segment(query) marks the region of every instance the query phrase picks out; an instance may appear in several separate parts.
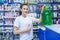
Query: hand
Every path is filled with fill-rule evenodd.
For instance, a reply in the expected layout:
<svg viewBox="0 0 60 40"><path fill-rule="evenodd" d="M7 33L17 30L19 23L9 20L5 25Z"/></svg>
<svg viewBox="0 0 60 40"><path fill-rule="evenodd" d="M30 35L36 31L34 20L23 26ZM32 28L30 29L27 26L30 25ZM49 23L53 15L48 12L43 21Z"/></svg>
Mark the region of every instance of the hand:
<svg viewBox="0 0 60 40"><path fill-rule="evenodd" d="M30 31L32 27L30 27L30 23L27 28L28 31Z"/></svg>

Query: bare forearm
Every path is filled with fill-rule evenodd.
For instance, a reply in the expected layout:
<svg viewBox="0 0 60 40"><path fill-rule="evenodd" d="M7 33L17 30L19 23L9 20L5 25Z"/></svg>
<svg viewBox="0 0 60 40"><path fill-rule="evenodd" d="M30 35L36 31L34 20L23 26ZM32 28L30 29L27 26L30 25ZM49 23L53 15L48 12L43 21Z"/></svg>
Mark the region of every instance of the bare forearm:
<svg viewBox="0 0 60 40"><path fill-rule="evenodd" d="M32 29L27 28L29 29L21 30L20 29L20 33L28 32Z"/></svg>
<svg viewBox="0 0 60 40"><path fill-rule="evenodd" d="M30 28L26 28L28 29L20 30L16 30L14 31L16 35L17 34L21 34L25 32L28 32L32 29Z"/></svg>

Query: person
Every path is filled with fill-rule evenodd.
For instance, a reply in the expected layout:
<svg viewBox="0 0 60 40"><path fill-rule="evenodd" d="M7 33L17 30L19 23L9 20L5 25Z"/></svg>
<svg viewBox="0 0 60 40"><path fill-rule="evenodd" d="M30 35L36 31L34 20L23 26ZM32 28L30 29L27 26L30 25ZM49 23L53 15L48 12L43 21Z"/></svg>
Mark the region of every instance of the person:
<svg viewBox="0 0 60 40"><path fill-rule="evenodd" d="M36 22L40 22L40 19L38 19L28 16L28 4L21 4L20 7L20 16L19 16L15 19L14 26L14 34L20 34L20 40L32 40L33 38L33 23Z"/></svg>

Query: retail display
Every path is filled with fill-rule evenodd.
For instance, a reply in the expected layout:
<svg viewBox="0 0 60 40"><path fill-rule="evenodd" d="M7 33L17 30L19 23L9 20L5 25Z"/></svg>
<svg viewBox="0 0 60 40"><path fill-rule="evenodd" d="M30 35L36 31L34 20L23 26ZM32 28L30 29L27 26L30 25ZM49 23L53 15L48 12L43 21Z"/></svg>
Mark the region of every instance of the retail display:
<svg viewBox="0 0 60 40"><path fill-rule="evenodd" d="M14 24L15 18L19 16L19 11L20 11L20 4L23 4L23 3L28 3L28 6L29 6L29 13L28 16L35 17L35 18L39 18L41 13L42 14L42 23L43 25L49 25L53 23L53 24L60 24L60 0L0 0L0 27L6 28L5 27L10 27L11 28L12 27L13 28L13 24ZM12 35L12 32L8 30L1 32L2 30L0 29L0 40L13 40L13 37L12 36L14 36L14 35ZM38 27L39 24L37 22L34 22L34 28L36 28L35 31ZM42 8L42 6L44 6L46 4L46 6L47 8L44 8L44 10L43 11L41 11L42 10L41 8ZM19 40L19 36L16 36L15 40ZM38 40L37 37L35 36L37 33L35 32L36 34L34 35L35 36L34 39L35 40L35 37L36 37L36 40ZM47 9L47 8L49 8ZM44 18L46 18L44 19ZM49 9L49 10L48 9ZM48 10L48 11L47 10ZM8 28L9 29L9 28Z"/></svg>

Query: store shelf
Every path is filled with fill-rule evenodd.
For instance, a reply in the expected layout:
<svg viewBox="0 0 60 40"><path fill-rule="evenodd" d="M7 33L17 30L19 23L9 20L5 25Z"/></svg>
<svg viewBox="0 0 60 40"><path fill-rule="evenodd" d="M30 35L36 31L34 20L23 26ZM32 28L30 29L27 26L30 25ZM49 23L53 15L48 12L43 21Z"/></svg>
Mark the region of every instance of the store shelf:
<svg viewBox="0 0 60 40"><path fill-rule="evenodd" d="M8 24L10 25L4 24L5 25L1 24L0 23L0 27L13 27L13 24Z"/></svg>
<svg viewBox="0 0 60 40"><path fill-rule="evenodd" d="M36 29L40 29L38 28L32 28L35 30Z"/></svg>
<svg viewBox="0 0 60 40"><path fill-rule="evenodd" d="M60 10L52 10L55 12L60 12Z"/></svg>
<svg viewBox="0 0 60 40"><path fill-rule="evenodd" d="M57 5L55 4L60 5L60 2L40 2L37 4L48 4Z"/></svg>
<svg viewBox="0 0 60 40"><path fill-rule="evenodd" d="M39 5L37 4L27 4L30 5Z"/></svg>
<svg viewBox="0 0 60 40"><path fill-rule="evenodd" d="M0 10L0 12L19 12L19 10Z"/></svg>
<svg viewBox="0 0 60 40"><path fill-rule="evenodd" d="M13 24L4 24L5 27L13 27Z"/></svg>
<svg viewBox="0 0 60 40"><path fill-rule="evenodd" d="M10 19L15 20L16 17L10 17L12 18L8 17L4 17L4 19Z"/></svg>
<svg viewBox="0 0 60 40"><path fill-rule="evenodd" d="M24 3L16 2L0 2L0 4L7 4L5 3L10 4L22 4Z"/></svg>
<svg viewBox="0 0 60 40"><path fill-rule="evenodd" d="M7 4L22 4L24 3L16 2L11 2L9 3Z"/></svg>
<svg viewBox="0 0 60 40"><path fill-rule="evenodd" d="M52 2L40 2L37 4L52 4Z"/></svg>
<svg viewBox="0 0 60 40"><path fill-rule="evenodd" d="M51 18L54 19L60 19L58 16L58 18L56 17Z"/></svg>
<svg viewBox="0 0 60 40"><path fill-rule="evenodd" d="M60 5L60 2L53 2L54 6L55 4Z"/></svg>

